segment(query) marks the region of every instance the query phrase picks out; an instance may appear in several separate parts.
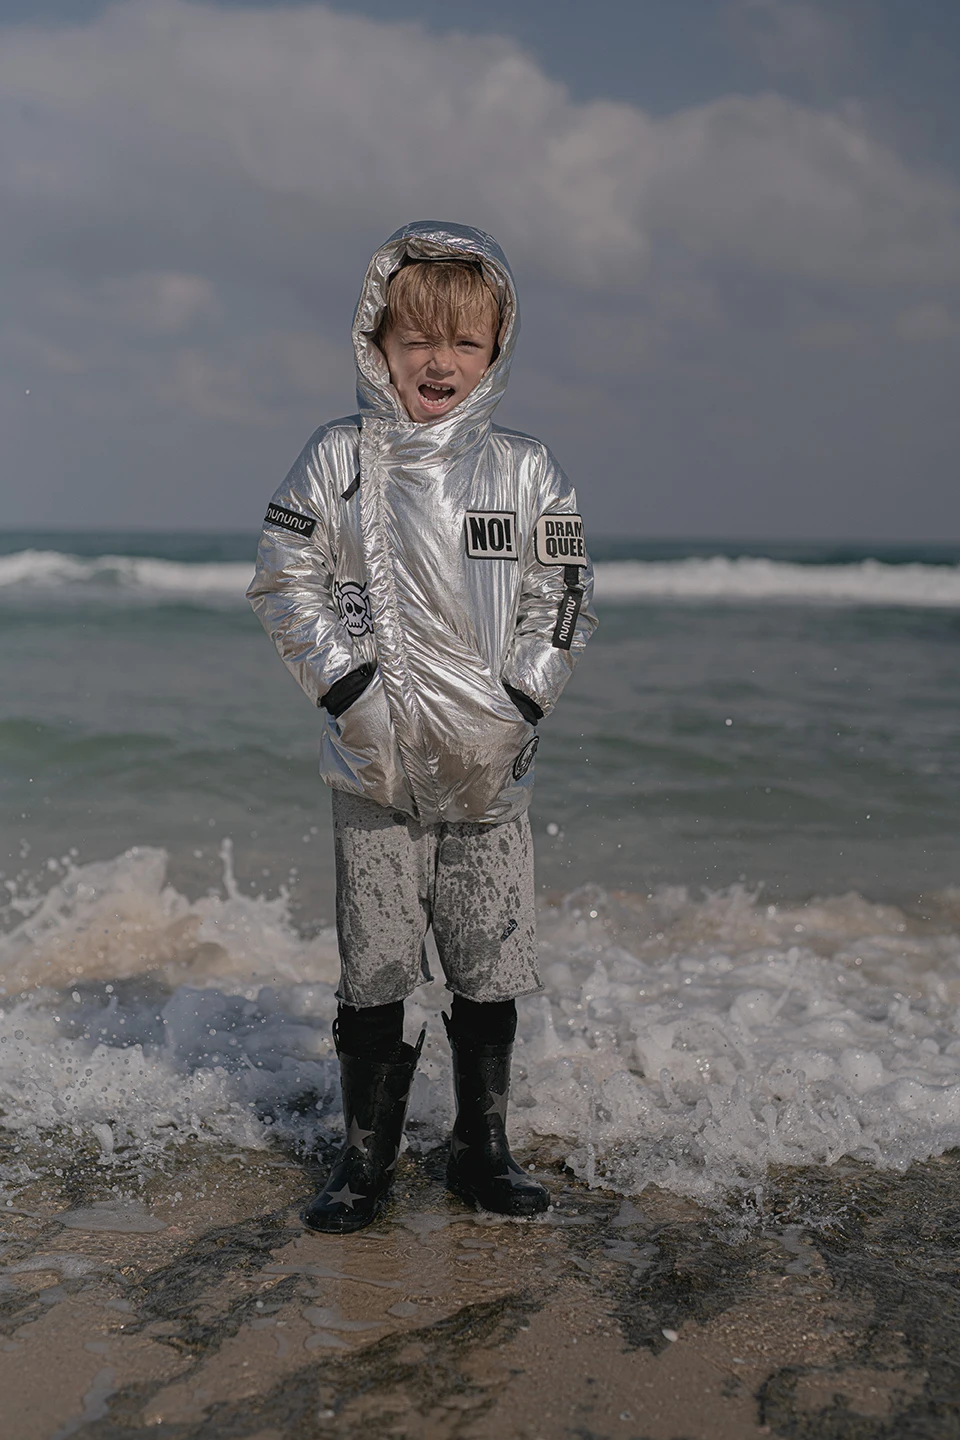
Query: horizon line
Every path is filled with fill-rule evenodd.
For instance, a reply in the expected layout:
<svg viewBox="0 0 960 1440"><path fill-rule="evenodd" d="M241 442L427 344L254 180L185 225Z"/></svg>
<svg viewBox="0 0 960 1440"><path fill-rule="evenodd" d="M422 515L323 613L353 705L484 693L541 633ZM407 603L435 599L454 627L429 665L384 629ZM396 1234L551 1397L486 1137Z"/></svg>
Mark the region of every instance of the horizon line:
<svg viewBox="0 0 960 1440"><path fill-rule="evenodd" d="M905 538L859 537L845 535L829 537L725 534L721 535L700 535L688 532L667 534L641 533L625 535L598 530L593 533L594 542L663 544L678 543L696 544L805 545L826 545L883 546L887 548L921 546L932 549L946 549L960 546L960 534L954 539ZM76 535L133 536L211 536L239 538L255 537L260 530L241 528L234 529L148 525L111 527L91 525L52 527L41 523L33 525L0 526L0 536L37 535L64 536Z"/></svg>

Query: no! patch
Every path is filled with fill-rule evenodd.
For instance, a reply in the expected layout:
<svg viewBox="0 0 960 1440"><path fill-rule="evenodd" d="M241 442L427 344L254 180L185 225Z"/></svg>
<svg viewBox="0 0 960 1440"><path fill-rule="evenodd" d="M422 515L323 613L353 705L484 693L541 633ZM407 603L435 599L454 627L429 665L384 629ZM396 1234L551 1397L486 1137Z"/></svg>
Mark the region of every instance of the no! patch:
<svg viewBox="0 0 960 1440"><path fill-rule="evenodd" d="M515 512L476 511L467 513L465 517L465 532L466 552L468 557L476 559L518 559L518 540Z"/></svg>

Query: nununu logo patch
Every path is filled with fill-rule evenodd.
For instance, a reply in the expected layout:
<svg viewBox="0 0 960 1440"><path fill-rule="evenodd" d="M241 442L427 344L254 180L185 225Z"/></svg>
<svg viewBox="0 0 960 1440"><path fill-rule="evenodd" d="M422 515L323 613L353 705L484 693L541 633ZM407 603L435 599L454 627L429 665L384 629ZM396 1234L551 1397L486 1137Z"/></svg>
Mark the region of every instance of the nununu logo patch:
<svg viewBox="0 0 960 1440"><path fill-rule="evenodd" d="M312 537L317 521L313 518L271 503L267 508L264 523L278 526L294 533L301 534L307 537Z"/></svg>
<svg viewBox="0 0 960 1440"><path fill-rule="evenodd" d="M518 559L518 540L515 512L474 511L466 514L465 525L466 554L471 558Z"/></svg>
<svg viewBox="0 0 960 1440"><path fill-rule="evenodd" d="M583 595L583 589L570 587L565 590L559 606L557 620L552 639L552 647L568 650L570 649L581 607Z"/></svg>
<svg viewBox="0 0 960 1440"><path fill-rule="evenodd" d="M350 635L356 637L373 632L372 615L366 584L348 580L334 583L334 592L341 618Z"/></svg>
<svg viewBox="0 0 960 1440"><path fill-rule="evenodd" d="M578 514L549 514L541 517L536 526L535 535L535 556L541 565L584 565L586 561L582 517Z"/></svg>

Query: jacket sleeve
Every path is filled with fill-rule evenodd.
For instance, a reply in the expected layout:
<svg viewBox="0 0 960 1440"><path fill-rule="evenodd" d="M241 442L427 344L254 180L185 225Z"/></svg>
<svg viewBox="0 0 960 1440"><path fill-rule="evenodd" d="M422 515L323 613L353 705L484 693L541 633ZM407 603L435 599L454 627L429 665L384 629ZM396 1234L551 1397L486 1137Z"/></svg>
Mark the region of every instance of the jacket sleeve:
<svg viewBox="0 0 960 1440"><path fill-rule="evenodd" d="M284 662L311 701L318 705L330 687L362 662L338 613L333 594L335 560L328 521L327 486L315 435L308 444L269 504L259 545L254 578L246 595Z"/></svg>
<svg viewBox="0 0 960 1440"><path fill-rule="evenodd" d="M546 715L553 709L598 621L592 609L593 568L583 544L583 531L574 489L552 456L547 451L543 476L525 542L521 586L515 632L504 666L502 679L534 701Z"/></svg>

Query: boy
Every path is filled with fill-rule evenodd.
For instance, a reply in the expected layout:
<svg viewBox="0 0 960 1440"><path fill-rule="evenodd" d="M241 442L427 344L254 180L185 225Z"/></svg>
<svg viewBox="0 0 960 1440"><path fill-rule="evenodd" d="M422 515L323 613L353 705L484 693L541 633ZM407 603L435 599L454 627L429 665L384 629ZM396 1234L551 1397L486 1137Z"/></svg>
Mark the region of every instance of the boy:
<svg viewBox="0 0 960 1440"><path fill-rule="evenodd" d="M573 490L541 442L492 425L491 415L505 387L518 326L516 294L507 261L491 237L471 228L419 221L392 235L370 262L353 325L360 413L317 430L268 508L249 598L286 664L324 716L320 772L333 790L340 981L334 1036L340 1063L346 1138L326 1185L304 1210L304 1223L316 1230L342 1234L368 1225L382 1209L400 1150L407 1100L420 1049L403 1043L403 1000L424 976L423 941L431 924L453 1002L446 1024L452 1048L457 1111L446 1180L453 1193L498 1213L526 1216L547 1209L549 1195L512 1158L504 1131L517 997L540 990L535 939L532 851L528 816L539 720L552 708L596 622L589 608L592 576Z"/></svg>

